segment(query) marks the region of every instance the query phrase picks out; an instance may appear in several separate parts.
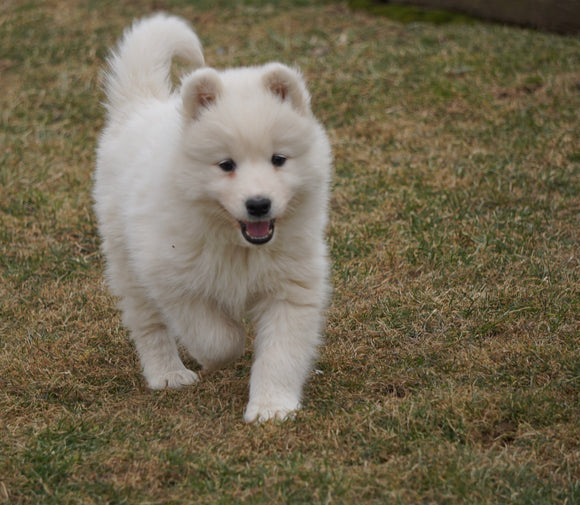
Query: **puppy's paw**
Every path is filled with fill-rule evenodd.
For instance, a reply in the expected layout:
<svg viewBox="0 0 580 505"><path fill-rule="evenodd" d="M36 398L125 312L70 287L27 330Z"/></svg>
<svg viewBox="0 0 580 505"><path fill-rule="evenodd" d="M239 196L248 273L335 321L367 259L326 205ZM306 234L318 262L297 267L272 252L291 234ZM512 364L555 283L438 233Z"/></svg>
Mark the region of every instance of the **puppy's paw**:
<svg viewBox="0 0 580 505"><path fill-rule="evenodd" d="M184 368L184 369L172 371L157 375L153 377L147 377L148 386L152 389L177 388L193 384L199 381L198 375L192 371Z"/></svg>
<svg viewBox="0 0 580 505"><path fill-rule="evenodd" d="M302 407L299 402L293 402L288 404L273 402L251 402L248 405L245 412L244 417L245 422L250 423L258 422L261 423L270 420L279 420L277 421L293 420L296 415L296 411Z"/></svg>

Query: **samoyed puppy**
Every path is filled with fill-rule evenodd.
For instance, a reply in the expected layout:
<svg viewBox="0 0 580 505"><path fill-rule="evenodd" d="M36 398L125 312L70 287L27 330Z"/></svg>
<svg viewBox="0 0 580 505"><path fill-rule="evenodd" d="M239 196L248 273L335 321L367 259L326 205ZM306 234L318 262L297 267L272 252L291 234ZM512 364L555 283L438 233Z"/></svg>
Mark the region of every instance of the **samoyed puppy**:
<svg viewBox="0 0 580 505"><path fill-rule="evenodd" d="M183 19L160 14L133 23L110 58L105 80L107 119L98 145L94 191L95 208L106 261L106 276L112 292L119 297L123 320L136 345L145 378L150 389L176 388L197 383L199 375L185 367L178 352L181 347L206 370L214 370L241 356L245 346L244 316L253 321L255 330L254 359L251 372L249 398L243 419L248 422L285 419L300 407L303 386L313 364L320 341L324 310L329 296L327 251L325 240L332 154L325 132L311 112L310 97L300 72L280 63L218 71L205 66L199 38ZM175 55L194 66L175 91L170 79L171 61Z"/></svg>

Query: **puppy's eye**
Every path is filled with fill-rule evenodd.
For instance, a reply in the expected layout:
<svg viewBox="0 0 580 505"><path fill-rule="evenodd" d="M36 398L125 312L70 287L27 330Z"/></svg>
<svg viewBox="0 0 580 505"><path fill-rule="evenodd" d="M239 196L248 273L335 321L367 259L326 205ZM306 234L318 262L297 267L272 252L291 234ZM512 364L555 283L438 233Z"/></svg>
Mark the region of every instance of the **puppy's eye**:
<svg viewBox="0 0 580 505"><path fill-rule="evenodd" d="M280 167L284 165L286 163L287 159L286 157L282 155L274 154L271 159L271 163L276 167Z"/></svg>
<svg viewBox="0 0 580 505"><path fill-rule="evenodd" d="M235 170L236 166L235 162L231 159L227 159L222 161L217 165L225 172L232 172Z"/></svg>

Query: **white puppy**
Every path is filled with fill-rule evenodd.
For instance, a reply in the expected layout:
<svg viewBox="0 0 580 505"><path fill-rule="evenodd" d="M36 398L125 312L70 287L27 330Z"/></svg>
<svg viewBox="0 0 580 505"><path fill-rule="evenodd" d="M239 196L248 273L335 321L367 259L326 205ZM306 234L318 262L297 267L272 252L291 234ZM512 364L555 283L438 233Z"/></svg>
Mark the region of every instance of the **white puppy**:
<svg viewBox="0 0 580 505"><path fill-rule="evenodd" d="M125 325L131 330L148 385L152 388L174 388L195 383L199 377L183 365L178 352L178 343L205 369L212 370L238 358L244 350L245 334L240 320L248 314L255 323L255 357L251 372L249 401L243 418L248 422L283 419L300 407L302 388L316 356L329 289L327 252L324 240L332 156L324 130L311 113L310 98L300 73L279 63L221 71L205 67L200 42L188 24L179 18L158 15L137 22L126 32L111 60L105 82L107 122L98 146L94 193L95 207L107 262L107 277L112 291L119 297ZM188 60L196 69L182 80L178 93L171 90L170 69L173 55Z"/></svg>

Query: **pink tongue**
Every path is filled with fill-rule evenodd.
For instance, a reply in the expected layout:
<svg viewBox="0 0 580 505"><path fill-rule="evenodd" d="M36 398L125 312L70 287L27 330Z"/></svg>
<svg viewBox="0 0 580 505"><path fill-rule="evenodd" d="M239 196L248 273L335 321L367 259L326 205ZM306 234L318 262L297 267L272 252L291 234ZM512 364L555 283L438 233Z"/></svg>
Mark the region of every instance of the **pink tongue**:
<svg viewBox="0 0 580 505"><path fill-rule="evenodd" d="M263 222L249 222L245 223L246 225L246 230L249 236L256 238L264 237L268 235L270 228L270 224L268 220Z"/></svg>

